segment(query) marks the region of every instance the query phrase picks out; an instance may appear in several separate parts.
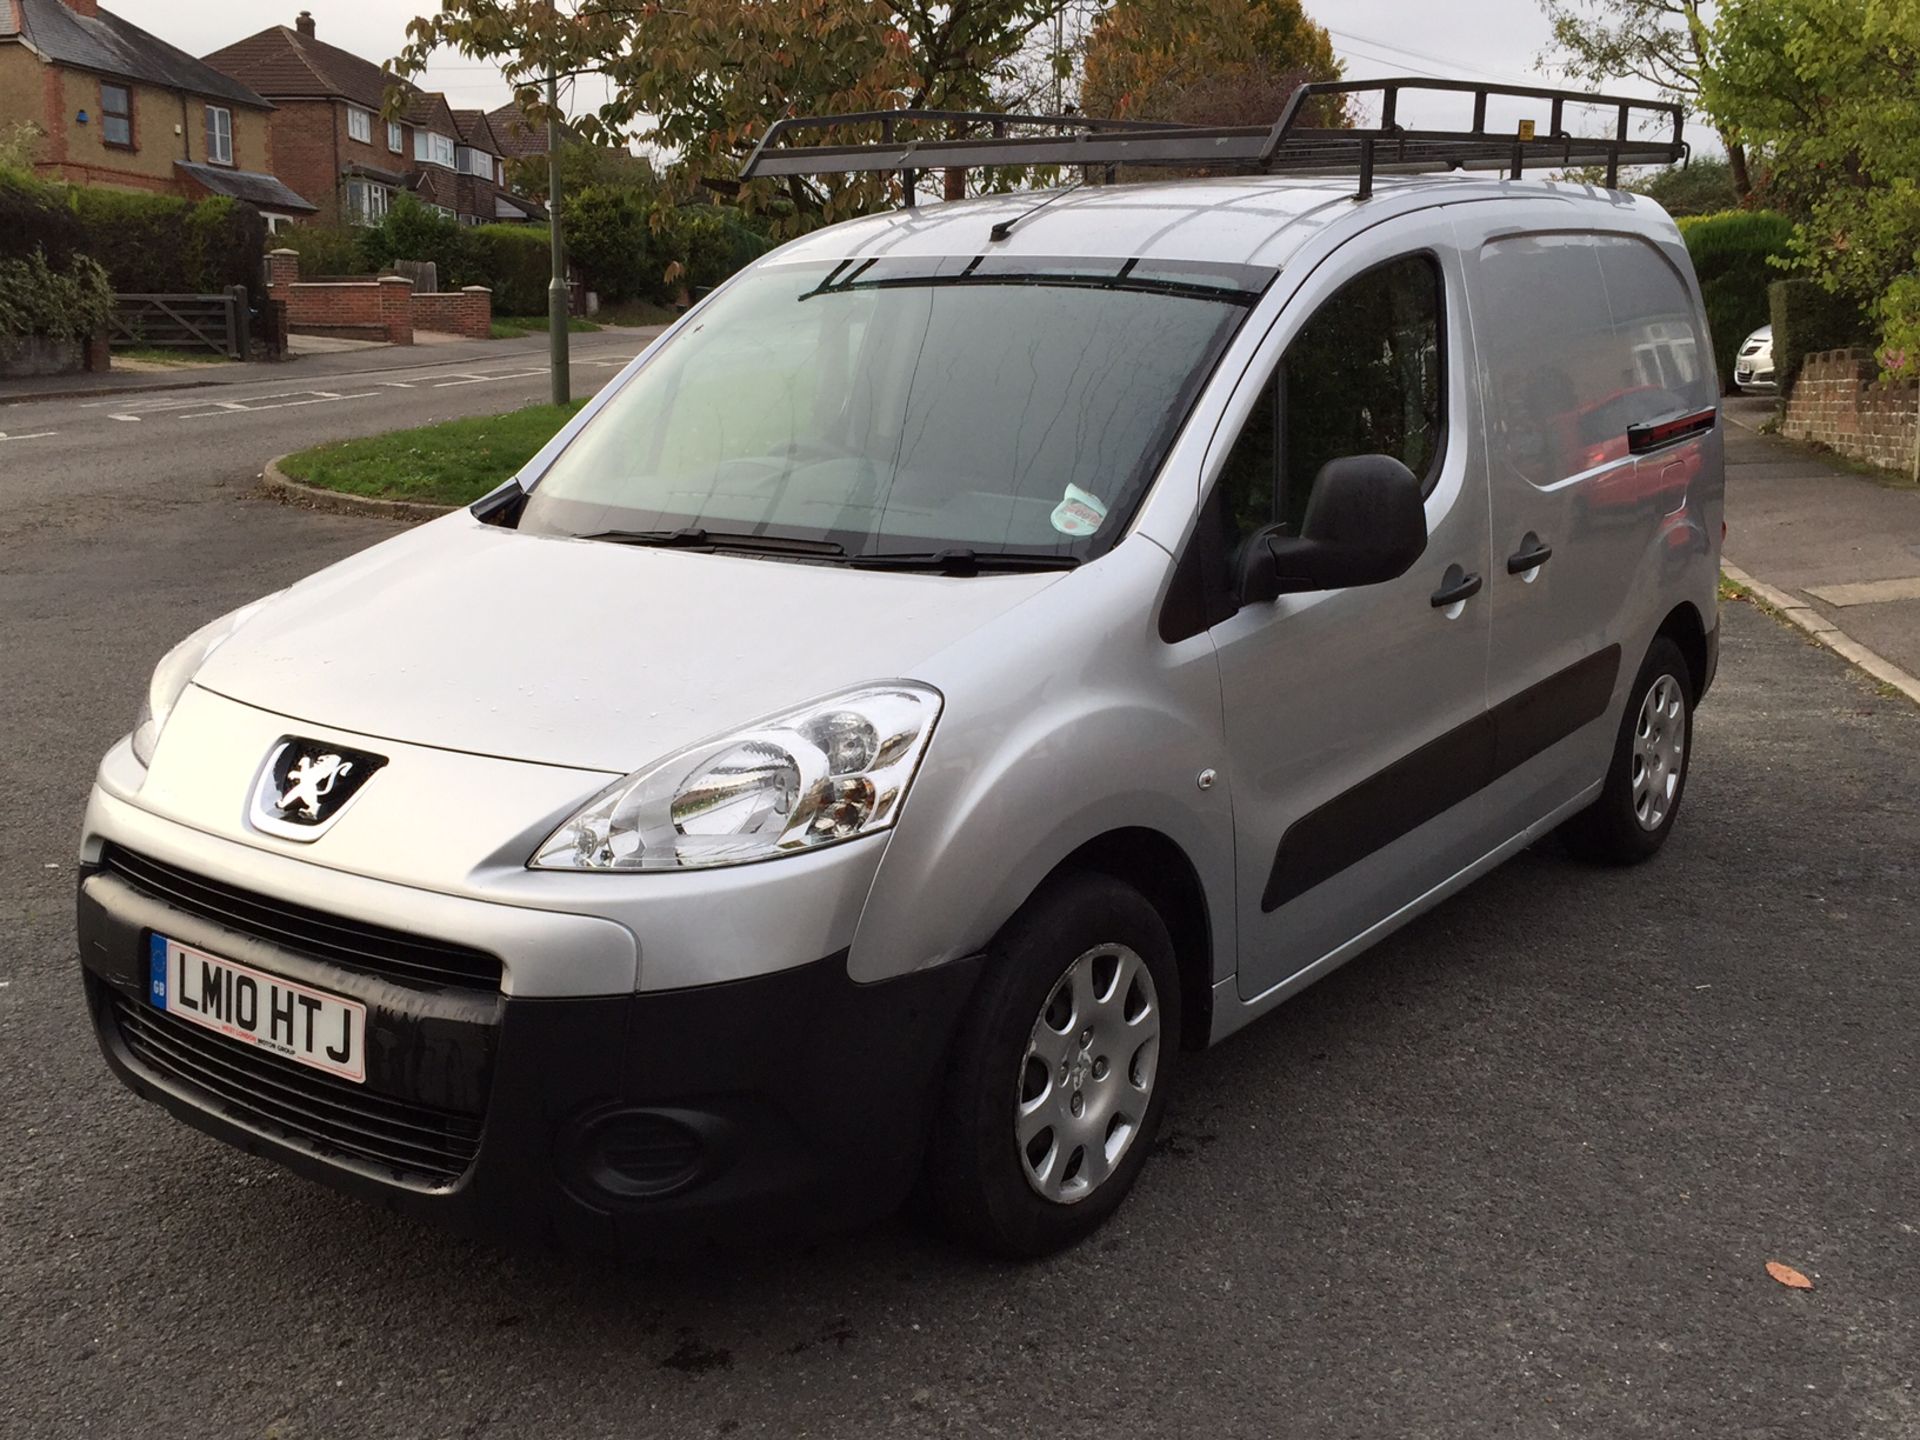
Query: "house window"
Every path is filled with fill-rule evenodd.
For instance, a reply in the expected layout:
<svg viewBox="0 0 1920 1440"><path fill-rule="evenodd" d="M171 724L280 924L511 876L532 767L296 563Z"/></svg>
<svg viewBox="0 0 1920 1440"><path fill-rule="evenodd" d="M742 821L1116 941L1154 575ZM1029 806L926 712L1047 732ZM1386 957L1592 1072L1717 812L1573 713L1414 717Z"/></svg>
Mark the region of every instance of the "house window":
<svg viewBox="0 0 1920 1440"><path fill-rule="evenodd" d="M504 163L502 159L496 158L494 162L494 180L497 186L505 187L504 168Z"/></svg>
<svg viewBox="0 0 1920 1440"><path fill-rule="evenodd" d="M492 178L494 172L492 157L479 150L462 146L457 149L458 169L464 173L483 178Z"/></svg>
<svg viewBox="0 0 1920 1440"><path fill-rule="evenodd" d="M101 107L103 141L106 145L131 149L133 145L131 93L127 87L103 83L101 87Z"/></svg>
<svg viewBox="0 0 1920 1440"><path fill-rule="evenodd" d="M263 211L262 216L269 234L278 234L294 225L293 217L275 212Z"/></svg>
<svg viewBox="0 0 1920 1440"><path fill-rule="evenodd" d="M349 223L363 225L377 224L387 215L393 192L389 187L365 180L353 179L346 183L347 212Z"/></svg>
<svg viewBox="0 0 1920 1440"><path fill-rule="evenodd" d="M371 143L372 127L372 113L362 109L348 107L347 128L350 139L364 143Z"/></svg>
<svg viewBox="0 0 1920 1440"><path fill-rule="evenodd" d="M388 148L391 153L400 154L404 149L404 133L402 125L398 122L390 121L387 125L387 140Z"/></svg>
<svg viewBox="0 0 1920 1440"><path fill-rule="evenodd" d="M222 107L205 106L206 130L206 155L211 162L226 165L233 165L232 126L232 115L230 110Z"/></svg>
<svg viewBox="0 0 1920 1440"><path fill-rule="evenodd" d="M441 134L420 130L415 130L415 160L452 169L455 164L455 145L451 138Z"/></svg>

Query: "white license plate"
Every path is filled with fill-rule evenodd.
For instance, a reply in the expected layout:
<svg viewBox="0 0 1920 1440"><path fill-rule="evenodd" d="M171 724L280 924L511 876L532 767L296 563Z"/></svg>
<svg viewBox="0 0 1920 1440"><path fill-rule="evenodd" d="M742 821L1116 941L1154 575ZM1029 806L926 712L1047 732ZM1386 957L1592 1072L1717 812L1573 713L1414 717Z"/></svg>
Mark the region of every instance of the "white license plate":
<svg viewBox="0 0 1920 1440"><path fill-rule="evenodd" d="M154 1007L231 1038L357 1083L365 1080L365 1005L209 954L154 933L150 938L149 1001Z"/></svg>

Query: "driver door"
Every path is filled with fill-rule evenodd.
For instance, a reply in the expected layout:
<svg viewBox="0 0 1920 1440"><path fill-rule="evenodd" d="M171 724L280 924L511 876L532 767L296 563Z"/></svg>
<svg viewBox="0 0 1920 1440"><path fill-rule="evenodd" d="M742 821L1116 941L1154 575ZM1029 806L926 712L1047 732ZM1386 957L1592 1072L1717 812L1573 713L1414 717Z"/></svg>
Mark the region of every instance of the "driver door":
<svg viewBox="0 0 1920 1440"><path fill-rule="evenodd" d="M1339 249L1304 281L1250 368L1209 456L1213 509L1239 544L1275 522L1295 534L1320 466L1347 454L1387 454L1403 461L1422 483L1429 541L1409 572L1386 583L1250 602L1211 628L1220 667L1234 809L1240 994L1249 1000L1307 982L1340 949L1485 853L1486 823L1475 793L1485 766L1489 532L1484 473L1470 429L1470 344L1458 304L1461 271L1450 242L1409 250L1403 227L1389 226Z"/></svg>

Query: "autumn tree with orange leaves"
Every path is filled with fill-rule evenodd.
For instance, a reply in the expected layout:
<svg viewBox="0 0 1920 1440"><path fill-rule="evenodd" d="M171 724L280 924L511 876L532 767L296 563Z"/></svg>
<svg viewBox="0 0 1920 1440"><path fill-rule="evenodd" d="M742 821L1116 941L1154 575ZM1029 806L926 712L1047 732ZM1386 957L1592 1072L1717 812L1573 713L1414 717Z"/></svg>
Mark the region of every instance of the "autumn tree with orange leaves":
<svg viewBox="0 0 1920 1440"><path fill-rule="evenodd" d="M618 143L636 139L660 146L674 159L670 180L683 195L706 183L727 188L770 121L788 115L916 108L989 109L1020 58L1028 59L1068 0L600 0L442 0L438 13L409 22L407 49L393 63L398 73L418 73L438 46L496 62L530 119L544 119L541 87L550 67L560 77L595 75L610 81L611 99L595 112L569 118L588 137ZM740 197L748 206L790 201L794 229L865 212L896 198L897 180L882 175L753 182ZM836 142L880 138L839 132Z"/></svg>
<svg viewBox="0 0 1920 1440"><path fill-rule="evenodd" d="M1272 124L1299 83L1338 79L1343 72L1326 29L1309 18L1299 0L1117 0L1099 19L1087 41L1081 99L1085 113L1213 125ZM1311 118L1319 124L1345 124L1346 106L1322 100Z"/></svg>

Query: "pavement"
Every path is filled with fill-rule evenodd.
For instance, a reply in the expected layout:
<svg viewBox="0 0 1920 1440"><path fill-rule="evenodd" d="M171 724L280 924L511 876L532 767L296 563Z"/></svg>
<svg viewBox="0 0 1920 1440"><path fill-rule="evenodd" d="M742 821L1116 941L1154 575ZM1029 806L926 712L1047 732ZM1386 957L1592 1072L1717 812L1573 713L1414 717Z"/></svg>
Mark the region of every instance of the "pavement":
<svg viewBox="0 0 1920 1440"><path fill-rule="evenodd" d="M396 527L245 499L253 469L302 424L374 425L374 397L259 413L243 387L230 418L99 420L95 411L30 406L63 426L52 448L0 451L0 1239L0 1436L230 1437L877 1436L1512 1437L1629 1435L1840 1440L1920 1436L1920 1147L1920 965L1920 712L1750 604L1726 606L1721 678L1699 715L1687 805L1662 856L1634 871L1591 870L1542 843L1184 1070L1156 1159L1114 1224L1070 1254L1026 1268L971 1260L901 1221L807 1247L694 1254L642 1267L592 1265L462 1243L319 1188L181 1127L109 1078L84 1017L71 927L74 844L95 759L130 723L151 664L199 622L391 534ZM513 401L532 378L400 392L426 408ZM1812 1277L1811 1291L1783 1288L1763 1268L1776 1259Z"/></svg>
<svg viewBox="0 0 1920 1440"><path fill-rule="evenodd" d="M1760 435L1757 428L1773 415L1773 400L1729 400L1726 562L1732 571L1765 587L1763 597L1827 642L1845 651L1847 643L1903 673L1920 701L1920 602L1920 488L1889 478L1872 478L1826 460L1807 448Z"/></svg>

